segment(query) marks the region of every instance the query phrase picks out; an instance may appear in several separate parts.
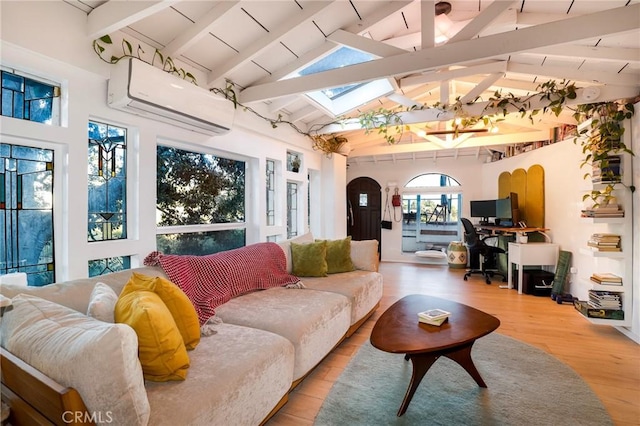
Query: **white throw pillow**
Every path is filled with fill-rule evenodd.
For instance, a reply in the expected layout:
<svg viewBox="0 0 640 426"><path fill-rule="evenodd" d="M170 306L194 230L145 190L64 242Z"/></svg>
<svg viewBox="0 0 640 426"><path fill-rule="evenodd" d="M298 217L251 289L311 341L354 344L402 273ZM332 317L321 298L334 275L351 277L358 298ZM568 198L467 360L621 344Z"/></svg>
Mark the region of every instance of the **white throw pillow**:
<svg viewBox="0 0 640 426"><path fill-rule="evenodd" d="M360 241L351 241L351 258L355 268L358 270L362 270L376 272L378 271L379 263L378 244L378 240L364 240Z"/></svg>
<svg viewBox="0 0 640 426"><path fill-rule="evenodd" d="M87 315L101 321L112 323L114 323L114 312L116 303L118 299L118 296L112 288L106 284L98 282L95 286L91 294L87 312Z"/></svg>
<svg viewBox="0 0 640 426"><path fill-rule="evenodd" d="M6 311L0 325L0 342L4 348L64 386L75 388L80 394L89 412L103 414L99 417L112 424L131 425L147 425L151 413L144 384L141 366L138 357L137 337L133 329L123 324L111 324L93 319L69 308L31 295L22 294L13 298L13 309Z"/></svg>

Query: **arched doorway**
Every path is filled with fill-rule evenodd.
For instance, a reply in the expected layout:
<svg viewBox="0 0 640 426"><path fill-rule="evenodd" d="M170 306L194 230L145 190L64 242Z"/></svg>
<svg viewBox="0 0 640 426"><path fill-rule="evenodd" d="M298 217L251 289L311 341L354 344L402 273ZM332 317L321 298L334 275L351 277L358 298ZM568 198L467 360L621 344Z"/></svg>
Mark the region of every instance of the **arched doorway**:
<svg viewBox="0 0 640 426"><path fill-rule="evenodd" d="M347 235L351 235L353 240L363 240L374 239L378 240L380 251L381 239L381 186L373 179L366 177L361 177L353 180L347 185Z"/></svg>

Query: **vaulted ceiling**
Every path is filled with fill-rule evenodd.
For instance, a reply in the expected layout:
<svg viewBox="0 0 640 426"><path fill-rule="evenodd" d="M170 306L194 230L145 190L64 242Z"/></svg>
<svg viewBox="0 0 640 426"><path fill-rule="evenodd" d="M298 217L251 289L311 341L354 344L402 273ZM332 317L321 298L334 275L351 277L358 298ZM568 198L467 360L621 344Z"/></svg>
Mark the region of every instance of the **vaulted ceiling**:
<svg viewBox="0 0 640 426"><path fill-rule="evenodd" d="M381 1L363 0L309 1L298 0L226 1L118 1L64 0L70 6L87 12L87 34L93 38L120 31L207 75L201 86L224 87L226 80L237 85L240 102L249 106L262 104L270 114L284 116L305 130L336 120L326 107L304 94L324 89L384 79L392 82L392 91L356 107L344 115L354 117L371 110L420 107L402 116L408 127L397 144L390 145L376 132L365 134L358 124L326 127L323 131L334 131L349 138L352 147L349 162L381 161L408 158L426 158L447 155L477 155L486 149L501 150L505 144L547 140L551 129L565 123L575 123L568 111L558 117L548 114L532 122L515 114L499 124L497 134L478 127L476 132L458 135L446 134L451 128L451 115L429 107L437 103L448 104L460 98L463 102L477 100L470 113L482 111L484 101L498 91L524 97L537 92L539 84L552 79L574 81L580 89L575 104L632 98L640 94L640 0L517 0ZM374 54L377 60L294 78L285 78L343 46Z"/></svg>

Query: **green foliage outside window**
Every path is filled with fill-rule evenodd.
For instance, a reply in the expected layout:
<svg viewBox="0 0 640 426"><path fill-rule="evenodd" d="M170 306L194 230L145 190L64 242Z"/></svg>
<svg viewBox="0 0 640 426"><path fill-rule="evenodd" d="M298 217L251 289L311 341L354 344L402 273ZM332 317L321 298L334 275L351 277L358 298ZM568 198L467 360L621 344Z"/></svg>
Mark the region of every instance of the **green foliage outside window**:
<svg viewBox="0 0 640 426"><path fill-rule="evenodd" d="M165 234L160 234L156 236L157 250L165 254L178 254L205 255L246 246L245 229L234 229L206 232Z"/></svg>
<svg viewBox="0 0 640 426"><path fill-rule="evenodd" d="M165 253L182 254L205 254L245 246L245 162L221 157L164 146L157 146L157 224L160 228L165 227L200 225L237 224L237 229L211 230L200 232L185 229L185 232L159 232L157 239L158 250Z"/></svg>

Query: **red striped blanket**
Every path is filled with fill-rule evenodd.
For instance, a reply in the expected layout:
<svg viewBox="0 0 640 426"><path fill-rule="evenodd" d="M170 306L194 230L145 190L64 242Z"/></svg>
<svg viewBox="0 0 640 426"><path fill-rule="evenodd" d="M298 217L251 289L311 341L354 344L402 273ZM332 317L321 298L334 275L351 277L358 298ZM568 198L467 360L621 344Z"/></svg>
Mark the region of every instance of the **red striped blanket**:
<svg viewBox="0 0 640 426"><path fill-rule="evenodd" d="M193 304L199 316L200 325L205 324L209 318L215 315L215 308L235 297L252 291L298 283L299 278L286 272L286 260L283 250L275 243L268 242L253 244L245 247L204 256L182 255L166 255L148 256L144 264L152 264L156 259L169 278L184 291Z"/></svg>

